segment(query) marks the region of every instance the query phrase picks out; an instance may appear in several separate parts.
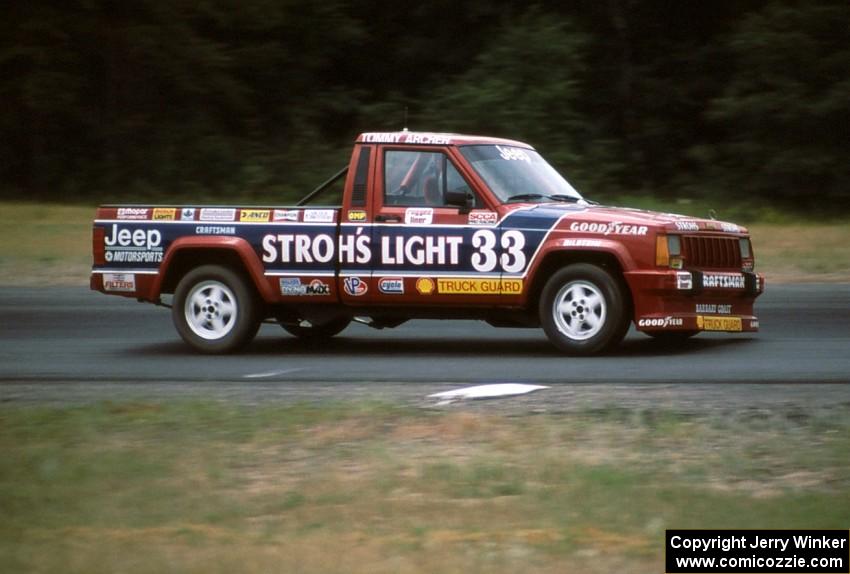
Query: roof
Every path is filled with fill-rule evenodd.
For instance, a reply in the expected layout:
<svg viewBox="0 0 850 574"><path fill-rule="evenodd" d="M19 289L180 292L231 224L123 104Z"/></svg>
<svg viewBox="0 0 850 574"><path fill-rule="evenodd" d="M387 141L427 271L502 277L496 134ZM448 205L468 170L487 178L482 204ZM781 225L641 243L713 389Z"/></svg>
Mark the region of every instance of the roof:
<svg viewBox="0 0 850 574"><path fill-rule="evenodd" d="M366 132L359 135L356 141L358 143L388 143L406 145L452 145L493 144L512 146L533 149L530 145L522 142L507 139L482 136L445 133L423 132L413 132L405 130L394 132Z"/></svg>

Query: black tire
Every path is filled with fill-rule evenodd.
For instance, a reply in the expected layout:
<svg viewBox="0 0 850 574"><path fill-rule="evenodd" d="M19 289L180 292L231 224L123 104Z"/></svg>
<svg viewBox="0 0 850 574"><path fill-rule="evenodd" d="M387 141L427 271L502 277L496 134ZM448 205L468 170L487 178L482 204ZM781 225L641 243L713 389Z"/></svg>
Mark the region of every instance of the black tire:
<svg viewBox="0 0 850 574"><path fill-rule="evenodd" d="M229 268L215 265L204 265L189 271L179 282L174 294L172 312L172 318L179 335L194 349L206 354L220 354L232 352L244 346L254 338L260 325L260 303L252 285L236 272Z"/></svg>
<svg viewBox="0 0 850 574"><path fill-rule="evenodd" d="M340 317L321 324L312 324L309 326L304 326L296 324L281 323L282 328L292 335L305 340L322 340L331 338L343 331L352 321L346 317Z"/></svg>
<svg viewBox="0 0 850 574"><path fill-rule="evenodd" d="M660 342L667 344L677 344L682 343L700 332L695 330L693 331L644 331L645 334Z"/></svg>
<svg viewBox="0 0 850 574"><path fill-rule="evenodd" d="M560 350L571 355L591 355L611 349L622 341L630 325L629 306L625 287L605 270L595 265L580 263L563 268L550 277L542 291L539 306L539 313L542 326L551 343Z"/></svg>

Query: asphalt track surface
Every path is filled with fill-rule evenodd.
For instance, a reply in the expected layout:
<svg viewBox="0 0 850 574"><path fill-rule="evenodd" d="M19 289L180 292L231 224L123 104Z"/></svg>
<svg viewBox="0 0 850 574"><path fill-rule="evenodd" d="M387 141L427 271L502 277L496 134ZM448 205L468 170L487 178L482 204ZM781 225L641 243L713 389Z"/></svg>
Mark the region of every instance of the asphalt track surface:
<svg viewBox="0 0 850 574"><path fill-rule="evenodd" d="M763 330L756 334L702 334L678 347L666 346L632 330L618 351L602 357L576 358L559 356L539 329L497 329L475 321L411 321L395 329L378 331L355 323L332 341L310 345L289 336L277 325L263 325L256 340L239 355L209 357L193 353L179 338L171 324L170 310L76 288L0 288L0 400L6 402L32 399L49 401L107 399L120 395L248 397L251 402L277 396L308 400L323 396L413 397L461 385L506 382L540 383L562 389L596 387L596 392L629 395L642 388L645 400L668 395L670 390L707 383L784 384L789 393L810 394L801 384L850 383L850 284L822 284L814 285L771 285L755 306ZM832 390L813 394L825 401L850 401L850 385L826 385ZM721 385L700 394L729 395L729 385Z"/></svg>

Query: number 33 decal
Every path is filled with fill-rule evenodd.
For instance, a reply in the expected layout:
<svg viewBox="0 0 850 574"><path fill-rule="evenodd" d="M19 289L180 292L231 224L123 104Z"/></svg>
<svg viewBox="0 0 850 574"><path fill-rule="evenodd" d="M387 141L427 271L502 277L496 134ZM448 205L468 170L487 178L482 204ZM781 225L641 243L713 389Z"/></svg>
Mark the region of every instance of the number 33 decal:
<svg viewBox="0 0 850 574"><path fill-rule="evenodd" d="M526 266L526 256L522 250L525 245L525 237L519 230L508 230L501 235L501 246L504 251L498 261L501 265L503 271L509 273L521 272ZM476 271L487 272L494 270L497 264L497 255L495 250L496 242L496 234L491 230L478 230L472 237L472 244L476 251L472 254L472 264Z"/></svg>

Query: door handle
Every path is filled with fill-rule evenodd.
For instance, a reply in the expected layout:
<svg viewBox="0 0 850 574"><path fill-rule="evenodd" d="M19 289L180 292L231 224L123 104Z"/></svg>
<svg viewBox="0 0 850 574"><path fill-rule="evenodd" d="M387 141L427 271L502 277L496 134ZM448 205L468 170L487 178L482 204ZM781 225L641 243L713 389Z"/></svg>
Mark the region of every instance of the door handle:
<svg viewBox="0 0 850 574"><path fill-rule="evenodd" d="M387 214L379 214L375 216L375 221L380 222L401 222L400 216Z"/></svg>

